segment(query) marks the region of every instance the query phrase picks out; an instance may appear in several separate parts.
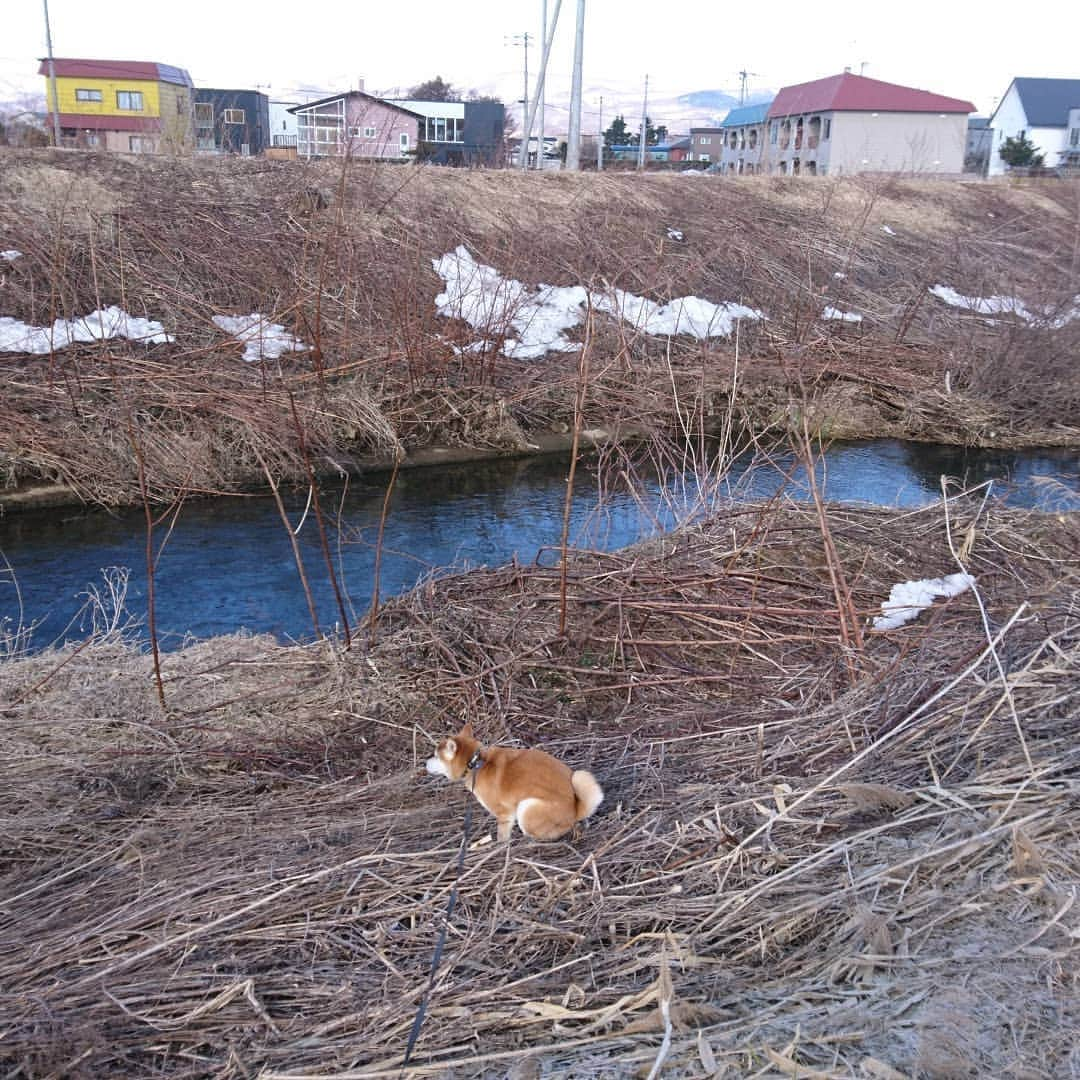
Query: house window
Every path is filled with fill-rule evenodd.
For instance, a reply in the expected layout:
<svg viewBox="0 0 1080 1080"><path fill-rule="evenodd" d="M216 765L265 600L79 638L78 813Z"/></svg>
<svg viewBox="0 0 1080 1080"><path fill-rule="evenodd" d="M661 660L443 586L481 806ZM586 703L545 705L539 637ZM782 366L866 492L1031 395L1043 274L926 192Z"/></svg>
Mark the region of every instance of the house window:
<svg viewBox="0 0 1080 1080"><path fill-rule="evenodd" d="M410 138L408 132L401 132L399 135L399 139L400 149L402 153L408 152L410 144Z"/></svg>
<svg viewBox="0 0 1080 1080"><path fill-rule="evenodd" d="M121 110L130 111L143 111L143 96L142 92L132 91L116 91L117 108Z"/></svg>
<svg viewBox="0 0 1080 1080"><path fill-rule="evenodd" d="M214 125L214 109L213 104L209 103L197 102L194 107L196 127L202 129L212 129Z"/></svg>
<svg viewBox="0 0 1080 1080"><path fill-rule="evenodd" d="M373 126L365 126L363 129L363 137L367 139L372 139L376 137L376 128Z"/></svg>
<svg viewBox="0 0 1080 1080"><path fill-rule="evenodd" d="M700 145L711 145L711 136L700 136L699 141Z"/></svg>
<svg viewBox="0 0 1080 1080"><path fill-rule="evenodd" d="M240 125L245 123L245 112L243 109L229 108L223 109L223 122L226 124Z"/></svg>
<svg viewBox="0 0 1080 1080"><path fill-rule="evenodd" d="M134 153L154 152L154 143L152 138L140 135L129 135L129 152Z"/></svg>
<svg viewBox="0 0 1080 1080"><path fill-rule="evenodd" d="M778 141L779 122L774 120L770 124L770 145L776 145Z"/></svg>
<svg viewBox="0 0 1080 1080"><path fill-rule="evenodd" d="M95 89L76 89L75 94L77 101L84 102L102 102L103 98L102 91Z"/></svg>
<svg viewBox="0 0 1080 1080"><path fill-rule="evenodd" d="M710 162L711 158L709 154L698 154L698 160L702 162Z"/></svg>
<svg viewBox="0 0 1080 1080"><path fill-rule="evenodd" d="M176 110L178 115L183 115L187 101L183 95L179 95L176 99Z"/></svg>
<svg viewBox="0 0 1080 1080"><path fill-rule="evenodd" d="M827 117L824 121L822 139L827 141L830 137L831 131L831 119Z"/></svg>
<svg viewBox="0 0 1080 1080"><path fill-rule="evenodd" d="M1071 147L1077 147L1080 143L1080 128L1074 128L1070 130L1070 141L1069 143Z"/></svg>

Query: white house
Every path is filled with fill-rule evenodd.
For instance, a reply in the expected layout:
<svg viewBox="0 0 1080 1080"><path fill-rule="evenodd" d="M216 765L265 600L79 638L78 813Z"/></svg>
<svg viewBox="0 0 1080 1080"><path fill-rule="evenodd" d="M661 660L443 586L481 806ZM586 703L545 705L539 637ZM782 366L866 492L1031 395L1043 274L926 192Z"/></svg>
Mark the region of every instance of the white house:
<svg viewBox="0 0 1080 1080"><path fill-rule="evenodd" d="M1080 105L1080 79L1028 78L1014 78L990 119L992 142L988 174L992 176L1002 174L1008 170L998 153L1007 138L1027 137L1044 156L1046 167L1057 167L1067 149L1069 110Z"/></svg>
<svg viewBox="0 0 1080 1080"><path fill-rule="evenodd" d="M1070 109L1068 124L1068 132L1065 149L1062 159L1061 164L1070 168L1080 168L1080 106Z"/></svg>
<svg viewBox="0 0 1080 1080"><path fill-rule="evenodd" d="M297 147L297 119L295 114L289 111L299 103L295 101L280 101L270 100L269 105L269 116L270 144L274 147Z"/></svg>

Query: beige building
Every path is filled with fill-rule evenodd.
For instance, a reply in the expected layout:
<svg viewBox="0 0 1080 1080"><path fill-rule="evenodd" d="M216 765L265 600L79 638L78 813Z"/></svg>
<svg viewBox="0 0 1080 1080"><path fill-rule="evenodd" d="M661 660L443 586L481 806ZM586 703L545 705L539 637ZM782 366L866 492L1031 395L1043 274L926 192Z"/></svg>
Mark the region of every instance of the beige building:
<svg viewBox="0 0 1080 1080"><path fill-rule="evenodd" d="M781 89L768 111L766 135L758 171L778 175L832 175L874 172L949 175L962 173L966 146L968 116L976 110L970 102L847 73Z"/></svg>

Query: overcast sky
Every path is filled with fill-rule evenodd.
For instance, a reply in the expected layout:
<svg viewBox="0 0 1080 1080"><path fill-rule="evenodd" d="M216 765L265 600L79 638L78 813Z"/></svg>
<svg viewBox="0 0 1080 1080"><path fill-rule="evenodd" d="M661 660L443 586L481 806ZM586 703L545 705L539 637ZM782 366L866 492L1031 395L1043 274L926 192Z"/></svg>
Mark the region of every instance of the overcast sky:
<svg viewBox="0 0 1080 1080"><path fill-rule="evenodd" d="M1080 77L1080 4L1073 0L1032 0L1022 5L993 2L976 5L913 0L889 5L856 0L827 0L814 4L779 2L735 5L692 0L663 0L655 5L622 0L587 0L584 65L586 128L605 94L605 116L615 106L634 114L648 73L654 120L664 122L663 103L691 90L737 90L739 69L750 71L750 90L763 90L837 73L846 66L874 77L973 101L981 114L989 111L1014 75ZM187 68L198 86L271 87L280 94L299 87L329 92L352 88L362 76L369 91L391 93L438 74L462 88L499 93L510 104L521 96L523 50L511 40L526 30L539 37L541 0L396 0L390 3L313 0L279 5L243 0L188 0L138 5L126 0L49 0L56 56L152 60ZM41 0L0 0L0 101L20 91L43 89L36 60L45 50ZM549 85L556 103L568 98L576 0L565 0L553 49ZM538 67L539 49L529 48L530 68Z"/></svg>

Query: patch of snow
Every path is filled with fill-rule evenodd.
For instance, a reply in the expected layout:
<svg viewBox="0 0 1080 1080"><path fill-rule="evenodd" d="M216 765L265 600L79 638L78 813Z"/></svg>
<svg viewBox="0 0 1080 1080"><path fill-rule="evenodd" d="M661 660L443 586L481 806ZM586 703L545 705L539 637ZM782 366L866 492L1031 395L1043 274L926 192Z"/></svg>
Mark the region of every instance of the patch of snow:
<svg viewBox="0 0 1080 1080"><path fill-rule="evenodd" d="M488 336L507 335L502 349L506 356L523 359L540 358L549 351L569 352L579 349L580 345L567 339L564 332L580 323L587 292L583 287L555 287L543 285L534 290L515 280L503 278L494 268L476 262L466 247L460 246L454 251L432 261L434 269L444 281L445 290L434 299L439 315L460 319Z"/></svg>
<svg viewBox="0 0 1080 1080"><path fill-rule="evenodd" d="M835 320L854 323L860 323L863 317L861 314L850 312L844 312L831 306L826 306L822 313L821 318L828 320Z"/></svg>
<svg viewBox="0 0 1080 1080"><path fill-rule="evenodd" d="M833 278L839 280L845 280L847 275L844 272L838 271L833 273Z"/></svg>
<svg viewBox="0 0 1080 1080"><path fill-rule="evenodd" d="M1014 314L1026 321L1032 321L1037 317L1020 301L1014 298L1003 296L993 296L985 298L965 296L948 286L939 284L930 287L929 291L949 305L982 314L991 315Z"/></svg>
<svg viewBox="0 0 1080 1080"><path fill-rule="evenodd" d="M684 241L684 235L681 230L671 227L667 227L666 232L668 239L679 242Z"/></svg>
<svg viewBox="0 0 1080 1080"><path fill-rule="evenodd" d="M597 310L614 315L633 325L637 330L653 335L666 335L684 334L701 339L731 335L736 319L758 320L766 318L762 312L739 304L729 303L717 304L698 297L690 296L675 299L662 305L646 298L615 289L610 294L594 294L593 303Z"/></svg>
<svg viewBox="0 0 1080 1080"><path fill-rule="evenodd" d="M282 325L271 322L268 317L258 313L252 313L245 316L213 316L212 320L218 327L244 345L243 360L253 362L262 359L278 359L283 353L308 351L310 346L294 336Z"/></svg>
<svg viewBox="0 0 1080 1080"><path fill-rule="evenodd" d="M932 605L935 598L940 597L949 598L963 593L974 584L976 578L966 573L956 573L939 578L902 582L892 586L889 599L881 603L882 614L873 619L874 630L888 630L897 628L916 618L924 610Z"/></svg>
<svg viewBox="0 0 1080 1080"><path fill-rule="evenodd" d="M887 225L882 225L882 232L889 236L895 236L897 235L894 230Z"/></svg>
<svg viewBox="0 0 1080 1080"><path fill-rule="evenodd" d="M162 323L130 315L119 307L111 306L72 320L58 319L49 327L32 326L9 317L0 317L0 351L43 355L66 348L72 344L117 338L139 341L147 345L172 342L174 337L164 332Z"/></svg>
<svg viewBox="0 0 1080 1080"><path fill-rule="evenodd" d="M10 249L8 250L0 251L0 259L12 262L21 257L24 254L18 250Z"/></svg>
<svg viewBox="0 0 1080 1080"><path fill-rule="evenodd" d="M730 335L737 318L764 319L763 313L737 304L718 304L696 297L678 298L665 305L618 290L591 293L582 286L551 286L542 284L533 288L513 279L503 278L494 268L476 262L466 247L460 246L453 252L431 261L434 269L444 281L445 291L435 296L436 311L445 317L460 319L489 338L505 336L502 352L509 358L538 359L550 351L573 352L582 346L567 339L566 332L582 323L586 306L590 301L596 310L622 318L644 332L657 335L686 334L701 338Z"/></svg>

